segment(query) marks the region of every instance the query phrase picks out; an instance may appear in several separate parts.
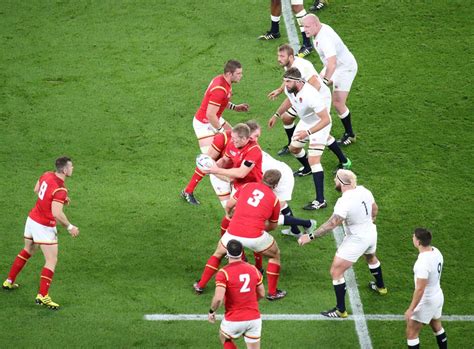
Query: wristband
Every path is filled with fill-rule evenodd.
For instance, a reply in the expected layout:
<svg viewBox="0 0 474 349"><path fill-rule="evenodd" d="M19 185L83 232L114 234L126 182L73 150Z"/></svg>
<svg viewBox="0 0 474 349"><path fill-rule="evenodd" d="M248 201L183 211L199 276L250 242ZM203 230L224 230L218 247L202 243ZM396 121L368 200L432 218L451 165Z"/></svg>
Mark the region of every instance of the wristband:
<svg viewBox="0 0 474 349"><path fill-rule="evenodd" d="M277 112L276 111L273 115L274 117L275 115L275 117L280 119L281 118L279 113Z"/></svg>
<svg viewBox="0 0 474 349"><path fill-rule="evenodd" d="M306 131L308 135L308 136L312 134L311 130L310 129L306 130Z"/></svg>
<svg viewBox="0 0 474 349"><path fill-rule="evenodd" d="M314 240L314 236L313 233L309 233L311 234L308 234L310 240Z"/></svg>
<svg viewBox="0 0 474 349"><path fill-rule="evenodd" d="M234 103L228 102L230 103L229 108L231 110L235 110L236 106Z"/></svg>
<svg viewBox="0 0 474 349"><path fill-rule="evenodd" d="M69 231L73 229L74 227L74 225L70 224L67 226L67 230Z"/></svg>
<svg viewBox="0 0 474 349"><path fill-rule="evenodd" d="M329 85L329 81L330 82L327 78L323 78L323 82L327 85Z"/></svg>
<svg viewBox="0 0 474 349"><path fill-rule="evenodd" d="M209 310L209 314L211 314L215 313L215 309L214 311L211 307Z"/></svg>

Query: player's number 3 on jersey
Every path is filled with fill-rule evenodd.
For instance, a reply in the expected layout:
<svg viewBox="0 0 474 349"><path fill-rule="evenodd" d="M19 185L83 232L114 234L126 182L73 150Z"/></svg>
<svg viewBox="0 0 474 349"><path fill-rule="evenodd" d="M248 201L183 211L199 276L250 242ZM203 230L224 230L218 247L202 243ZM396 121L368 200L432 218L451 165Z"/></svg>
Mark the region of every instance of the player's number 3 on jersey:
<svg viewBox="0 0 474 349"><path fill-rule="evenodd" d="M254 207L257 207L264 196L264 193L257 189L255 189L252 193L252 197L250 197L247 201L248 204Z"/></svg>

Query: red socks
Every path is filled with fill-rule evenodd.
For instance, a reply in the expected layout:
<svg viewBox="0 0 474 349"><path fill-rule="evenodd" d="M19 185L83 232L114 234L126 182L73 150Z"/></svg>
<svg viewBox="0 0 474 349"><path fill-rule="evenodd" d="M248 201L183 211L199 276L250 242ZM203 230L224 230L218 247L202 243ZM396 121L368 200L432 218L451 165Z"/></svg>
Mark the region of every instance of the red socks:
<svg viewBox="0 0 474 349"><path fill-rule="evenodd" d="M280 267L280 265L273 263L269 262L267 268L266 275L267 273L268 293L272 295L276 293L279 275Z"/></svg>
<svg viewBox="0 0 474 349"><path fill-rule="evenodd" d="M195 170L195 171L190 181L184 191L187 193L193 193L196 187L203 178L204 178L205 174L196 167Z"/></svg>
<svg viewBox="0 0 474 349"><path fill-rule="evenodd" d="M47 268L43 268L42 271L40 281L40 285L39 292L37 292L43 296L43 297L48 294L48 291L53 278L54 272Z"/></svg>
<svg viewBox="0 0 474 349"><path fill-rule="evenodd" d="M224 343L223 348L226 349L237 349L237 347L234 343L234 342L230 340L226 340Z"/></svg>
<svg viewBox="0 0 474 349"><path fill-rule="evenodd" d="M254 252L255 266L258 270L261 270L263 267L263 257L261 253Z"/></svg>
<svg viewBox="0 0 474 349"><path fill-rule="evenodd" d="M220 259L219 259L213 255L208 259L208 260L205 267L200 279L197 286L204 289L209 281L218 270L220 263Z"/></svg>
<svg viewBox="0 0 474 349"><path fill-rule="evenodd" d="M31 256L27 251L23 249L17 256L14 261L8 276L8 280L10 280L12 284L15 280L17 276L25 265L28 260Z"/></svg>
<svg viewBox="0 0 474 349"><path fill-rule="evenodd" d="M227 218L227 216L224 216L221 222L221 226L220 229L221 237L225 233L230 223L230 219Z"/></svg>

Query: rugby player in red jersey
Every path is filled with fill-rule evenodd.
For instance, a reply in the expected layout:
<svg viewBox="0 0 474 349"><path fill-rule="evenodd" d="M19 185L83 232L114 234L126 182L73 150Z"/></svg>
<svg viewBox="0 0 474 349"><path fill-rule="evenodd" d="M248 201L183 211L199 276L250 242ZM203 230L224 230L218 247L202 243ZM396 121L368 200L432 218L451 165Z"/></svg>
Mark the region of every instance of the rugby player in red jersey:
<svg viewBox="0 0 474 349"><path fill-rule="evenodd" d="M221 323L219 336L224 348L229 349L237 348L233 341L243 335L248 349L260 349L260 342L262 322L257 301L265 296L265 292L262 275L255 267L241 260L243 249L242 245L239 241L231 239L226 246L229 264L218 271L216 275L216 287L208 315L209 322L215 323L217 309L225 302L225 313L224 318Z"/></svg>
<svg viewBox="0 0 474 349"><path fill-rule="evenodd" d="M225 153L225 149L231 138L231 130L229 129L224 132L215 134L211 146L208 148L207 153L212 159L216 161L223 157ZM210 181L224 209L230 196L230 183L213 175L210 175ZM196 205L200 203L193 195L195 189L199 183L204 178L205 174L197 166L192 177L185 189L181 192L181 196L185 199L192 193L194 200L186 200L191 204Z"/></svg>
<svg viewBox="0 0 474 349"><path fill-rule="evenodd" d="M66 178L71 176L73 172L73 164L70 158L66 157L60 157L55 161L56 172L46 172L40 177L35 186L34 191L38 196L35 207L30 212L26 222L24 234L25 244L24 249L17 255L7 278L3 284L3 288L9 290L15 289L19 287L15 282L17 276L25 265L28 260L35 252L39 247L43 253L46 261L41 273L40 286L36 299L36 303L40 305L44 305L52 309L58 309L59 305L52 300L48 293L49 288L52 281L57 260L58 252L58 244L56 224L58 222L66 228L73 238L79 235L79 230L76 226L72 225L63 211L63 206L69 203L68 192L64 184Z"/></svg>
<svg viewBox="0 0 474 349"><path fill-rule="evenodd" d="M230 101L232 94L232 83L238 83L243 76L241 63L235 60L228 60L224 67L224 73L214 78L210 83L206 91L200 106L193 120L193 126L202 154L206 153L212 141L212 137L217 133L231 128L230 124L221 116L225 109L230 109L239 112L245 112L249 110L249 105L245 103L235 105ZM187 191L191 188L187 188L186 190L182 191L181 195L189 204L197 205L200 203L194 197L193 192ZM199 177L199 174L194 175Z"/></svg>
<svg viewBox="0 0 474 349"><path fill-rule="evenodd" d="M276 300L285 297L287 291L277 290L280 267L280 252L277 244L273 237L267 231L273 230L277 227L280 210L279 200L273 192L278 183L282 174L277 170L270 170L265 172L262 182L247 183L241 186L238 191L231 196L226 207L227 216L232 217L227 230L221 238L214 253L207 262L200 280L193 285L195 292L201 294L208 282L217 271L221 260L226 253L226 244L232 239L240 241L242 245L268 258L267 274L268 290L267 300Z"/></svg>

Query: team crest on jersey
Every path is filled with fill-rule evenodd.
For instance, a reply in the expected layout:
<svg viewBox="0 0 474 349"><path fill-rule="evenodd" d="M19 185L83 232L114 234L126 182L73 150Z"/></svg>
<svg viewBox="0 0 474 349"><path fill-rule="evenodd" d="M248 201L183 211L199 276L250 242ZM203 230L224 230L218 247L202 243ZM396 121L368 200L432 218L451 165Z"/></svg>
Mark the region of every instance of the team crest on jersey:
<svg viewBox="0 0 474 349"><path fill-rule="evenodd" d="M232 156L236 156L236 153L232 150L229 151Z"/></svg>

